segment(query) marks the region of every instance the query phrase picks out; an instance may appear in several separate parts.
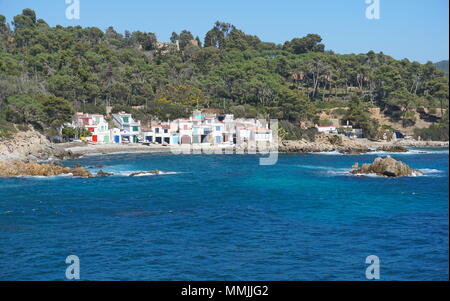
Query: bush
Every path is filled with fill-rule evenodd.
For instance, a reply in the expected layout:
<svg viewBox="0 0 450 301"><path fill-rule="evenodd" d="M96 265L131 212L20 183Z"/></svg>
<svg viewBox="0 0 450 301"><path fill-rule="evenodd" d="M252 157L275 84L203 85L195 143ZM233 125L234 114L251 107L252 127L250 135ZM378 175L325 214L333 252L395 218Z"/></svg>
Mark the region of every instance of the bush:
<svg viewBox="0 0 450 301"><path fill-rule="evenodd" d="M1 118L0 119L0 139L3 138L8 138L12 136L12 135L16 130L13 125L13 124L10 123Z"/></svg>
<svg viewBox="0 0 450 301"><path fill-rule="evenodd" d="M279 133L281 133L281 137L280 138L287 140L299 140L304 139L310 141L315 141L315 137L318 132L318 130L314 127L306 129L303 129L299 127L294 125L287 121L283 120L279 122Z"/></svg>
<svg viewBox="0 0 450 301"><path fill-rule="evenodd" d="M414 132L414 136L416 139L420 137L422 140L441 141L449 141L449 126L447 122L447 124L441 123L436 123L427 128L421 129L415 129Z"/></svg>

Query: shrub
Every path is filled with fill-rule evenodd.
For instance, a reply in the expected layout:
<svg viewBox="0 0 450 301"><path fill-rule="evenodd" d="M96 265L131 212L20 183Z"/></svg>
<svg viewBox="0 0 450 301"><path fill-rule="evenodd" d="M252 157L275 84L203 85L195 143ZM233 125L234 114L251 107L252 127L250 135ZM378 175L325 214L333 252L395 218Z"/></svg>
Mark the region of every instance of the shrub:
<svg viewBox="0 0 450 301"><path fill-rule="evenodd" d="M299 127L294 125L287 121L283 120L279 122L279 133L281 133L282 137L280 138L287 140L299 140L304 139L310 141L314 141L315 137L318 132L318 130L314 127L306 129L303 129Z"/></svg>
<svg viewBox="0 0 450 301"><path fill-rule="evenodd" d="M447 124L441 123L435 123L430 126L430 127L422 129L415 129L414 132L414 137L417 139L419 136L422 140L441 141L449 141L449 126L447 122Z"/></svg>

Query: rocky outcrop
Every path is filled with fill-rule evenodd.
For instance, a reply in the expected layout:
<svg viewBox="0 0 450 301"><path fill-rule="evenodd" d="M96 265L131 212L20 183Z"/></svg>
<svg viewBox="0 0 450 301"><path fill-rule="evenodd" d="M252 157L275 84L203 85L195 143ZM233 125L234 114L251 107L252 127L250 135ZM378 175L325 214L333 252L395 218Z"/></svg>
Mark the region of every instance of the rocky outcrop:
<svg viewBox="0 0 450 301"><path fill-rule="evenodd" d="M406 152L410 151L405 147L400 145L385 145L376 149L378 150L376 151L393 152L398 152L396 153L402 152Z"/></svg>
<svg viewBox="0 0 450 301"><path fill-rule="evenodd" d="M73 168L65 167L60 165L54 164L39 164L34 162L12 161L0 161L0 177L32 176L54 176L66 174L71 174L78 177L92 177L92 174L88 171L81 167Z"/></svg>
<svg viewBox="0 0 450 301"><path fill-rule="evenodd" d="M55 153L59 151L58 147L52 145L45 136L34 130L31 129L24 132L22 131L15 134L10 138L0 140L0 160L32 160L34 161L47 159Z"/></svg>
<svg viewBox="0 0 450 301"><path fill-rule="evenodd" d="M133 173L129 175L130 177L139 176L155 174L155 175L162 174L162 171L158 170L154 170L150 171L144 172L139 172Z"/></svg>
<svg viewBox="0 0 450 301"><path fill-rule="evenodd" d="M337 151L341 153L348 154L357 154L366 153L371 151L368 147L342 135L332 134L318 134L314 142L310 142L305 140L284 140L279 143L279 151L282 152L313 153L316 152L326 152Z"/></svg>
<svg viewBox="0 0 450 301"><path fill-rule="evenodd" d="M62 160L67 159L77 159L81 157L83 155L79 154L76 154L69 150L68 151L62 148L59 148L53 153L54 157L55 157Z"/></svg>
<svg viewBox="0 0 450 301"><path fill-rule="evenodd" d="M364 164L359 169L358 163L356 163L352 166L353 170L350 172L353 174L374 174L382 176L393 177L416 176L421 176L424 174L418 170L413 169L409 167L406 163L396 160L391 157L387 157L384 159L379 157L374 160L372 164Z"/></svg>
<svg viewBox="0 0 450 301"><path fill-rule="evenodd" d="M83 177L87 178L92 177L94 176L90 172L85 169L81 167L80 167L73 169L71 172L73 176L79 177Z"/></svg>
<svg viewBox="0 0 450 301"><path fill-rule="evenodd" d="M114 175L113 173L103 172L105 171L101 170L97 172L97 177L106 177Z"/></svg>

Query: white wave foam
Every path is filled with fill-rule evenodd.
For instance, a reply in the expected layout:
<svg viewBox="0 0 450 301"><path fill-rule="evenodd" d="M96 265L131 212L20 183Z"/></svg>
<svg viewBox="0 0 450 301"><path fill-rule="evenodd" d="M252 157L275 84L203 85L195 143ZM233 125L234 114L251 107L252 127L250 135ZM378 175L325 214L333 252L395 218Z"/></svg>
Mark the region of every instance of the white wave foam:
<svg viewBox="0 0 450 301"><path fill-rule="evenodd" d="M391 152L379 151L375 150L365 154L385 155L413 155L432 154L447 154L450 152L447 150L436 150L416 149L410 149L406 152Z"/></svg>
<svg viewBox="0 0 450 301"><path fill-rule="evenodd" d="M445 172L442 170L435 169L429 168L422 168L424 169L419 169L425 176L436 177L442 177L442 174Z"/></svg>
<svg viewBox="0 0 450 301"><path fill-rule="evenodd" d="M51 176L41 176L25 175L21 175L14 177L17 178L22 178L39 179L54 179L64 177L73 177L73 174L71 173L67 173L69 174L63 174Z"/></svg>
<svg viewBox="0 0 450 301"><path fill-rule="evenodd" d="M426 173L442 173L445 171L441 170L428 168L422 168L424 169L419 169L421 172Z"/></svg>
<svg viewBox="0 0 450 301"><path fill-rule="evenodd" d="M328 155L344 155L344 154L337 151L332 151L326 152L326 151L324 152L313 152L309 154L313 154Z"/></svg>
<svg viewBox="0 0 450 301"><path fill-rule="evenodd" d="M180 172L163 171L159 171L161 172L157 174L146 171L138 171L134 170L135 171L106 171L104 172L109 172L114 174L114 176L129 176L134 173L138 173L142 172L144 174L135 175L135 177L148 176L165 175L169 175L180 174Z"/></svg>
<svg viewBox="0 0 450 301"><path fill-rule="evenodd" d="M296 165L296 167L299 167L305 169L312 170L316 170L323 174L333 175L338 176L344 175L348 175L351 169L347 168L337 168L326 166L303 165Z"/></svg>
<svg viewBox="0 0 450 301"><path fill-rule="evenodd" d="M356 174L348 173L348 175L353 176L363 177L380 178L386 178L386 176L374 174L357 173Z"/></svg>

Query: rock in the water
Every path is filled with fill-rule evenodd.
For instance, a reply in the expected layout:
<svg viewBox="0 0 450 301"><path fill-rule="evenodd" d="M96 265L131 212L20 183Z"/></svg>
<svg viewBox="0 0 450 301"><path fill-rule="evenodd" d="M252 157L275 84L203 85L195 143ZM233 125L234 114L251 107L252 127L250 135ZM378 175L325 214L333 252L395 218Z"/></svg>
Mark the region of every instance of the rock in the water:
<svg viewBox="0 0 450 301"><path fill-rule="evenodd" d="M159 174L163 173L159 170L154 170L150 171L144 172L139 172L133 173L129 175L130 177L139 176L146 175L155 174Z"/></svg>
<svg viewBox="0 0 450 301"><path fill-rule="evenodd" d="M377 151L392 152L406 152L410 151L405 147L400 145L385 145L383 146L378 148Z"/></svg>
<svg viewBox="0 0 450 301"><path fill-rule="evenodd" d="M88 169L97 169L105 167L104 166L99 164L97 165L85 167Z"/></svg>
<svg viewBox="0 0 450 301"><path fill-rule="evenodd" d="M355 168L350 172L353 174L373 174L390 177L416 176L421 176L424 174L418 170L413 169L409 167L406 163L396 160L391 157L387 157L384 159L379 157L374 160L372 164L363 164L361 168L358 168L357 162L353 167Z"/></svg>
<svg viewBox="0 0 450 301"><path fill-rule="evenodd" d="M114 175L112 174L114 173L109 173L105 172L102 170L101 170L97 172L97 176L100 177L106 177Z"/></svg>
<svg viewBox="0 0 450 301"><path fill-rule="evenodd" d="M85 169L81 167L80 167L73 169L71 172L73 176L82 177L93 177L93 176L90 172Z"/></svg>
<svg viewBox="0 0 450 301"><path fill-rule="evenodd" d="M74 176L85 177L92 177L92 174L88 171L81 167L73 169L54 164L39 164L34 162L12 161L0 161L0 177L32 176L53 176L65 174L73 174Z"/></svg>

